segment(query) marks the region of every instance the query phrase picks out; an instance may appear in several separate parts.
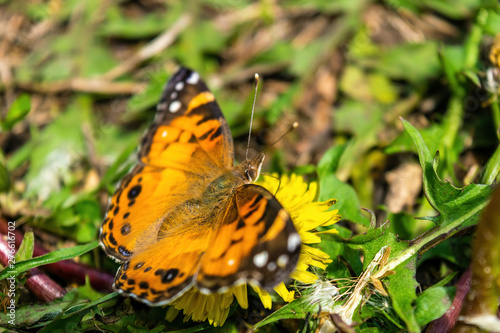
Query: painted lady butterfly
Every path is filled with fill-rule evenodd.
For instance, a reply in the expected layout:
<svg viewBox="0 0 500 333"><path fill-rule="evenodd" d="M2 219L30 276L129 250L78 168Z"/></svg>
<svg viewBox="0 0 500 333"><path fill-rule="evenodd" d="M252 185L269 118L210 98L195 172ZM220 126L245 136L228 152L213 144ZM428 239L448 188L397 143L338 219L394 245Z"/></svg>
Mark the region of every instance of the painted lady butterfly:
<svg viewBox="0 0 500 333"><path fill-rule="evenodd" d="M282 282L297 266L301 245L301 239L288 214L272 194L262 187L251 183L258 179L264 157L262 153L235 166L233 143L229 128L212 94L197 72L182 67L168 82L157 107L156 119L142 139L139 151L139 161L122 181L111 199L100 233L101 245L107 254L123 264L117 272L114 288L122 293L154 306L164 305L173 301L194 285L203 293L223 292L232 286L248 282L269 289Z"/></svg>

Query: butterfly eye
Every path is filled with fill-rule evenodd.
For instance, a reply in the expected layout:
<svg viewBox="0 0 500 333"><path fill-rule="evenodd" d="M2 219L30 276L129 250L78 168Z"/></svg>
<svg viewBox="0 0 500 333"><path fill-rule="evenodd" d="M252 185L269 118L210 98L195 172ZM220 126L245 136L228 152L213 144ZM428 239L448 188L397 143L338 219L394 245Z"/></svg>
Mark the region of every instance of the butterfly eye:
<svg viewBox="0 0 500 333"><path fill-rule="evenodd" d="M245 175L247 179L247 180L251 182L255 180L256 176L257 178L256 170L252 168L253 169L249 169L245 170Z"/></svg>

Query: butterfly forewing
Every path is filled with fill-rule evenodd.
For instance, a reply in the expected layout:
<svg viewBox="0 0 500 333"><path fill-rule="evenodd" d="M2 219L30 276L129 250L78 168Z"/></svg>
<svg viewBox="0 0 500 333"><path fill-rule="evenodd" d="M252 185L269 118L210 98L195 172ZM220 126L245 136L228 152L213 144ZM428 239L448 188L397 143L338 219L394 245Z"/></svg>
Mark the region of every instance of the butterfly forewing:
<svg viewBox="0 0 500 333"><path fill-rule="evenodd" d="M171 79L165 88L157 108L158 112L154 123L143 138L139 156L140 160L145 164L163 167L169 167L182 168L191 172L206 172L207 167L230 168L234 162L233 143L229 128L225 119L216 102L215 98L197 72L182 67ZM193 160L198 162L192 164Z"/></svg>
<svg viewBox="0 0 500 333"><path fill-rule="evenodd" d="M295 268L300 254L300 238L289 215L271 193L259 185L247 184L237 189L222 223L217 231L213 242L203 257L200 270L197 279L197 284L202 291L213 292L224 290L226 287L245 282L250 282L262 287L269 289L284 281Z"/></svg>
<svg viewBox="0 0 500 333"><path fill-rule="evenodd" d="M121 262L129 260L136 251L136 247L140 245L144 248L147 243L156 241L155 233L161 224L160 219L174 207L194 196L200 195L204 190L205 184L229 167L233 165L233 145L228 126L214 98L197 72L184 68L175 73L167 84L162 95L155 120L143 137L139 151L139 164L135 166L119 185L110 201L107 213L101 228L100 238L101 244L108 255Z"/></svg>
<svg viewBox="0 0 500 333"><path fill-rule="evenodd" d="M107 254L119 261L123 262L128 261L135 252L138 246L144 248L147 244L156 241L156 233L160 225L162 216L182 201L182 197L172 195L177 191L187 192L189 183L186 173L181 170L169 169L162 169L146 166L136 165L122 182L111 199L106 216L101 227L100 240L103 247Z"/></svg>

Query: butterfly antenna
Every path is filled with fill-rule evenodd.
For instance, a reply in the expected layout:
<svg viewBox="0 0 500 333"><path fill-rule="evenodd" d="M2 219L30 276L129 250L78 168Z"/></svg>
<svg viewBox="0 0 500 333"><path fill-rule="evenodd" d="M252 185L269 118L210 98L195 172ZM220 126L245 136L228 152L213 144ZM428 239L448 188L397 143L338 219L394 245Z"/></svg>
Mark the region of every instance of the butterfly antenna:
<svg viewBox="0 0 500 333"><path fill-rule="evenodd" d="M248 160L248 155L250 144L252 128L253 121L255 108L256 102L257 93L259 80L259 76L256 72L254 77L255 85L255 89L251 115L249 133L247 145L246 156L246 158L244 159Z"/></svg>
<svg viewBox="0 0 500 333"><path fill-rule="evenodd" d="M299 124L298 122L293 122L286 132L281 135L280 137L271 144L266 147L267 150L270 146L271 147L278 142L285 136L297 128L298 128Z"/></svg>

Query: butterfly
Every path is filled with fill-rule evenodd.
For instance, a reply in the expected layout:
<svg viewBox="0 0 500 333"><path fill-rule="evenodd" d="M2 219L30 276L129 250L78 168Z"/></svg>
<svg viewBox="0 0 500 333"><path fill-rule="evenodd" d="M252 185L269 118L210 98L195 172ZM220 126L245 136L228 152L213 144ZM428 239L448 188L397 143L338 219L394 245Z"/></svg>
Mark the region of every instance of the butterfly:
<svg viewBox="0 0 500 333"><path fill-rule="evenodd" d="M138 162L121 182L110 199L108 209L100 230L100 243L106 254L124 265L118 269L113 286L115 290L152 306L169 304L194 286L205 294L227 291L229 287L249 283L267 289L274 287L286 279L296 267L301 249L301 239L288 213L271 193L261 186L253 184L259 176L264 157L262 153L238 165L234 164L233 140L227 123L214 97L198 73L186 68L180 68L167 83L157 107L155 120L142 138L138 152Z"/></svg>

